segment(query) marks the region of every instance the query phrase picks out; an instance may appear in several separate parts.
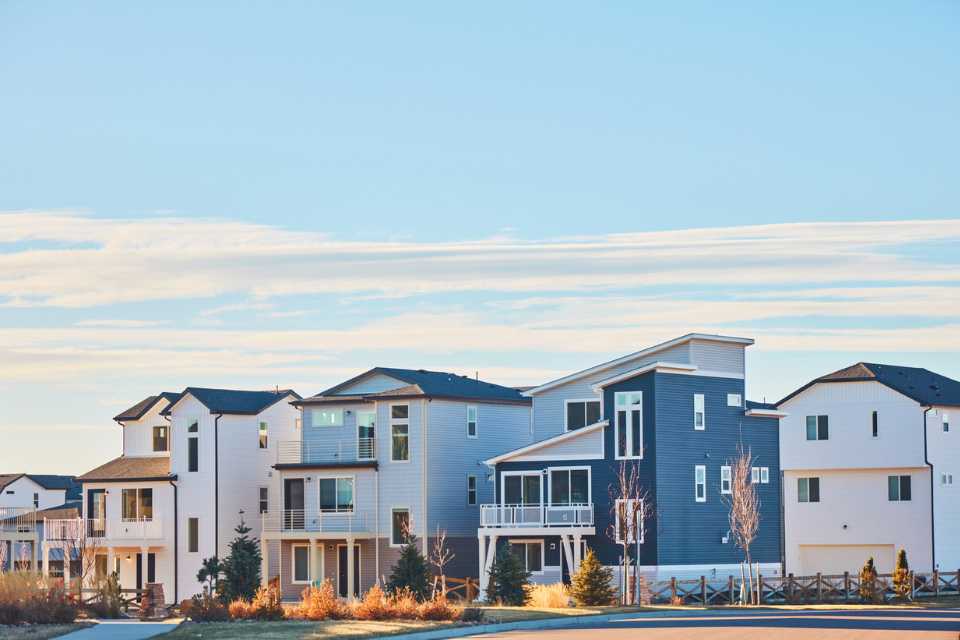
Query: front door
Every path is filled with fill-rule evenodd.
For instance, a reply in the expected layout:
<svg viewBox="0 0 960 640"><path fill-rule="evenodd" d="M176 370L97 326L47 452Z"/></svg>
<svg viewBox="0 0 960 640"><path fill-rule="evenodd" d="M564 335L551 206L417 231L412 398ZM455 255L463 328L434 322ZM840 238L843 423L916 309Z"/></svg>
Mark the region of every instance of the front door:
<svg viewBox="0 0 960 640"><path fill-rule="evenodd" d="M302 530L304 527L304 480L301 478L284 479L284 529Z"/></svg>
<svg viewBox="0 0 960 640"><path fill-rule="evenodd" d="M340 597L347 598L347 584L348 580L347 573L347 545L338 545L338 593ZM360 593L360 545L354 544L354 596L359 597Z"/></svg>
<svg viewBox="0 0 960 640"><path fill-rule="evenodd" d="M136 553L136 587L138 590L143 589L144 585L143 581L142 564L142 553ZM147 560L147 583L155 583L155 553L148 553Z"/></svg>

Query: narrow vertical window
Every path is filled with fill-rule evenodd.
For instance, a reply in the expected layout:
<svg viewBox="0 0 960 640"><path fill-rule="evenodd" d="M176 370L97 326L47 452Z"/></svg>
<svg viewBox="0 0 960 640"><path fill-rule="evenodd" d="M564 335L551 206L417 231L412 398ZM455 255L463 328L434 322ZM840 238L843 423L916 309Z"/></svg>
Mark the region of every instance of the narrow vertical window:
<svg viewBox="0 0 960 640"><path fill-rule="evenodd" d="M188 536L188 552L193 553L197 553L199 549L199 518L188 518L187 524Z"/></svg>
<svg viewBox="0 0 960 640"><path fill-rule="evenodd" d="M409 461L409 405L393 405L390 407L391 415L391 460L399 462L405 461Z"/></svg>
<svg viewBox="0 0 960 640"><path fill-rule="evenodd" d="M478 434L478 406L467 406L467 437L472 438L476 438Z"/></svg>
<svg viewBox="0 0 960 640"><path fill-rule="evenodd" d="M721 466L720 483L720 494L731 494L732 492L731 486L732 480L732 470L730 466Z"/></svg>
<svg viewBox="0 0 960 640"><path fill-rule="evenodd" d="M475 475L467 475L467 504L474 507L477 503L477 479Z"/></svg>
<svg viewBox="0 0 960 640"><path fill-rule="evenodd" d="M34 509L38 509L39 507L39 493L34 492L36 493L33 493L33 503Z"/></svg>
<svg viewBox="0 0 960 640"><path fill-rule="evenodd" d="M391 546L401 546L405 544L411 532L410 513L408 509L404 508L395 508L392 510L391 525Z"/></svg>
<svg viewBox="0 0 960 640"><path fill-rule="evenodd" d="M751 467L751 484L760 484L760 467Z"/></svg>
<svg viewBox="0 0 960 640"><path fill-rule="evenodd" d="M188 472L198 472L199 468L199 459L198 436L188 437ZM199 433L197 420L190 423L187 429L188 433Z"/></svg>
<svg viewBox="0 0 960 640"><path fill-rule="evenodd" d="M769 467L760 467L760 482L763 484L769 484Z"/></svg>
<svg viewBox="0 0 960 640"><path fill-rule="evenodd" d="M375 412L369 411L363 411L356 414L358 450L358 459L363 460L370 460L375 458L375 430L376 416Z"/></svg>
<svg viewBox="0 0 960 640"><path fill-rule="evenodd" d="M694 400L694 430L705 430L705 403L704 394L694 394L693 398Z"/></svg>
<svg viewBox="0 0 960 640"><path fill-rule="evenodd" d="M878 427L878 411L872 411L871 421L872 431L872 437L877 438L879 434Z"/></svg>
<svg viewBox="0 0 960 640"><path fill-rule="evenodd" d="M258 431L259 435L259 449L268 449L269 442L268 441L268 426L267 422L260 422Z"/></svg>
<svg viewBox="0 0 960 640"><path fill-rule="evenodd" d="M259 513L263 514L268 512L269 502L268 503L269 492L267 487L259 487Z"/></svg>
<svg viewBox="0 0 960 640"><path fill-rule="evenodd" d="M642 459L643 445L643 426L642 403L643 393L639 392L615 392L615 427L616 459Z"/></svg>
<svg viewBox="0 0 960 640"><path fill-rule="evenodd" d="M309 568L309 547L306 545L296 545L292 547L292 561L293 565L292 570L291 582L295 584L305 584L310 581Z"/></svg>
<svg viewBox="0 0 960 640"><path fill-rule="evenodd" d="M944 433L950 432L950 427L949 416L947 413L942 413L942 429Z"/></svg>
<svg viewBox="0 0 960 640"><path fill-rule="evenodd" d="M696 502L706 502L706 465L695 465L695 498Z"/></svg>
<svg viewBox="0 0 960 640"><path fill-rule="evenodd" d="M153 427L153 452L165 452L169 450L168 435L168 427L164 425Z"/></svg>

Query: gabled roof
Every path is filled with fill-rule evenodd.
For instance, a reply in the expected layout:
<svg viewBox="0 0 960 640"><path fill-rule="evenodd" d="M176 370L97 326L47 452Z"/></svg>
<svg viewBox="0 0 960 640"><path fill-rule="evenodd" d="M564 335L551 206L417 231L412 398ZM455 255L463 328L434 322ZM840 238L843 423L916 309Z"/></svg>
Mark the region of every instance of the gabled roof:
<svg viewBox="0 0 960 640"><path fill-rule="evenodd" d="M658 361L638 368L632 369L602 380L591 386L596 391L600 391L604 388L613 384L653 371L681 373L691 373L698 369L697 365L663 362Z"/></svg>
<svg viewBox="0 0 960 640"><path fill-rule="evenodd" d="M151 480L166 480L175 478L170 472L170 460L168 456L138 457L121 456L102 465L82 475L78 479L82 482L144 481Z"/></svg>
<svg viewBox="0 0 960 640"><path fill-rule="evenodd" d="M16 473L14 474L0 474L0 490L1 490L21 477L26 474L20 473Z"/></svg>
<svg viewBox="0 0 960 640"><path fill-rule="evenodd" d="M359 375L295 404L311 404L346 398L373 399L420 397L427 397L526 404L530 402L516 389L453 373L444 372L383 367L376 367ZM377 374L385 375L407 384L398 388L372 393L335 396L339 390L347 388L365 378Z"/></svg>
<svg viewBox="0 0 960 640"><path fill-rule="evenodd" d="M45 489L52 490L65 490L65 500L79 499L82 489L75 476L40 474L17 473L19 474L0 474L0 490L11 484L22 477L27 477Z"/></svg>
<svg viewBox="0 0 960 640"><path fill-rule="evenodd" d="M754 340L749 338L716 335L712 334L691 333L600 364L554 380L525 391L523 395L532 396L555 387L620 365L641 357L647 356L666 349L694 340L740 344L746 346L754 344Z"/></svg>
<svg viewBox="0 0 960 640"><path fill-rule="evenodd" d="M859 362L811 381L780 400L777 407L799 394L814 384L865 381L876 381L912 399L922 405L931 406L960 406L960 382L922 368L873 363Z"/></svg>
<svg viewBox="0 0 960 640"><path fill-rule="evenodd" d="M156 405L161 402L165 403L161 408L162 411L178 398L180 394L173 392L162 392L158 395L149 396L114 417L114 421L121 422L139 420Z"/></svg>
<svg viewBox="0 0 960 640"><path fill-rule="evenodd" d="M231 390L194 387L188 387L160 413L164 415L169 415L173 407L184 397L189 394L215 414L254 415L258 414L267 408L291 395L300 400L301 396L291 389L284 389L265 391Z"/></svg>
<svg viewBox="0 0 960 640"><path fill-rule="evenodd" d="M503 453L484 461L484 465L493 466L500 462L506 461L513 458L524 455L541 448L583 436L608 426L609 421L605 419L584 427L558 434L522 447Z"/></svg>

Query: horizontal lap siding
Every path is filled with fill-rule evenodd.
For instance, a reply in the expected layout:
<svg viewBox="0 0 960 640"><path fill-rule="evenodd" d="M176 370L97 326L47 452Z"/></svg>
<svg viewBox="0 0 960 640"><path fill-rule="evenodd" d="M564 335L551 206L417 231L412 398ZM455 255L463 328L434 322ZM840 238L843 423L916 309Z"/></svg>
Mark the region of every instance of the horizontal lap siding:
<svg viewBox="0 0 960 640"><path fill-rule="evenodd" d="M745 349L743 344L735 344L693 340L690 344L690 362L702 370L724 372L743 375L745 371Z"/></svg>

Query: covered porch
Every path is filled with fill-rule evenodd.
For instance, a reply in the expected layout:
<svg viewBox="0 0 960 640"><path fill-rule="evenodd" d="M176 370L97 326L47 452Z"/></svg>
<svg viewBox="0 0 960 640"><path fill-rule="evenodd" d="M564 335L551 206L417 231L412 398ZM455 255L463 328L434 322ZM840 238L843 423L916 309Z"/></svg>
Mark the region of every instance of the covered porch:
<svg viewBox="0 0 960 640"><path fill-rule="evenodd" d="M346 600L356 599L376 583L379 551L374 533L344 534L340 533L264 532L261 542L262 565L261 570L262 581L265 585L272 582L278 585L283 600L289 602L299 600L304 589L310 586L318 586L328 579L338 596Z"/></svg>

